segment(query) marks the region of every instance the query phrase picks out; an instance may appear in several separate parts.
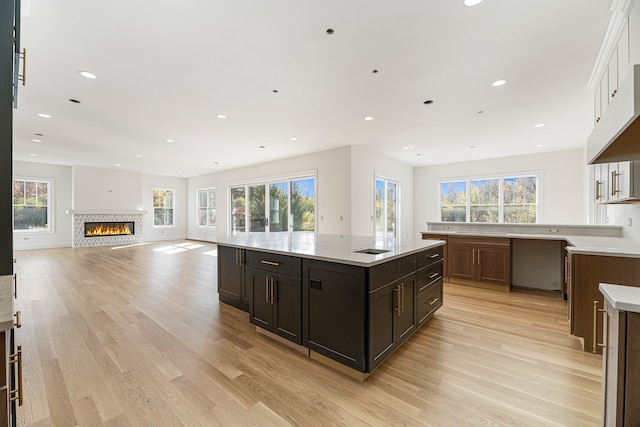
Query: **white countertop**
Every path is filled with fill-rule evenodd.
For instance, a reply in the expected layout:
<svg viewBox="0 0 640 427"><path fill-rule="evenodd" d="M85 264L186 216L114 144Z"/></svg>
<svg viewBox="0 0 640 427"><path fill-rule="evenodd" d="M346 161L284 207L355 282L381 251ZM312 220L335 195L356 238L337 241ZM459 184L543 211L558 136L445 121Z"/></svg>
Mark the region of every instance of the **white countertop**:
<svg viewBox="0 0 640 427"><path fill-rule="evenodd" d="M612 284L600 283L599 288L604 297L615 309L625 311L640 313L640 287L625 286Z"/></svg>
<svg viewBox="0 0 640 427"><path fill-rule="evenodd" d="M523 233L503 233L496 231L487 232L430 230L421 232L424 234L457 236L464 237L495 237L529 239L558 240L565 240L570 246L566 247L570 253L581 254L606 256L627 257L640 258L640 241L621 237L577 235L572 235L552 233L537 233L533 234Z"/></svg>
<svg viewBox="0 0 640 427"><path fill-rule="evenodd" d="M12 328L14 323L13 318L14 314L13 307L14 294L13 293L13 275L5 275L0 277L0 331L3 331Z"/></svg>
<svg viewBox="0 0 640 427"><path fill-rule="evenodd" d="M424 240L420 239L410 240L386 240L363 236L357 236L307 233L251 233L244 235L218 237L212 242L221 245L248 249L272 253L277 253L346 264L368 267L383 263L387 261L434 247L443 245L445 241ZM366 254L354 252L363 249L380 249L389 251L381 254Z"/></svg>

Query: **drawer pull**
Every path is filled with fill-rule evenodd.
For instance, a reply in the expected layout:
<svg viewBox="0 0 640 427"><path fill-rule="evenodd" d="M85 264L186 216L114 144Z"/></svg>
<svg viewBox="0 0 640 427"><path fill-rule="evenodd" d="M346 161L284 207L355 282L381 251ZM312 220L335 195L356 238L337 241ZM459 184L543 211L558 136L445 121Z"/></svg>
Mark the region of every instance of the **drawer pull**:
<svg viewBox="0 0 640 427"><path fill-rule="evenodd" d="M438 276L438 273L434 273L428 277L430 278L431 279L432 279Z"/></svg>
<svg viewBox="0 0 640 427"><path fill-rule="evenodd" d="M260 262L263 264L274 266L279 266L279 263L277 262L275 262L263 260Z"/></svg>
<svg viewBox="0 0 640 427"><path fill-rule="evenodd" d="M17 273L14 273L14 299L17 299L17 288L18 286Z"/></svg>
<svg viewBox="0 0 640 427"><path fill-rule="evenodd" d="M592 352L596 354L597 347L601 347L605 348L607 346L601 343L597 343L597 316L598 312L606 313L606 309L599 309L598 307L599 301L595 300L593 307L593 323Z"/></svg>
<svg viewBox="0 0 640 427"><path fill-rule="evenodd" d="M430 307L431 306L438 302L439 300L439 298L437 297L433 298L429 303Z"/></svg>
<svg viewBox="0 0 640 427"><path fill-rule="evenodd" d="M437 253L430 256L431 259L439 257L440 255L441 254Z"/></svg>
<svg viewBox="0 0 640 427"><path fill-rule="evenodd" d="M9 364L17 364L17 388L10 391L10 401L18 401L18 406L22 406L23 402L23 389L22 350L21 345L17 345L17 353L9 355Z"/></svg>
<svg viewBox="0 0 640 427"><path fill-rule="evenodd" d="M21 328L21 311L16 311L16 312L14 315L14 316L16 319L16 321L14 325L17 328Z"/></svg>
<svg viewBox="0 0 640 427"><path fill-rule="evenodd" d="M265 278L265 302L268 303L269 303L269 278L267 275Z"/></svg>

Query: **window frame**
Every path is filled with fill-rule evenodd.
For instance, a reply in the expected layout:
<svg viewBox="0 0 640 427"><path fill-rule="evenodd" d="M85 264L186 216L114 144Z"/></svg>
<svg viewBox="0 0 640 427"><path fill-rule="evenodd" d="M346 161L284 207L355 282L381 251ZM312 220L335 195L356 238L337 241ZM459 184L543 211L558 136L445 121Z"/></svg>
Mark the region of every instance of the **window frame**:
<svg viewBox="0 0 640 427"><path fill-rule="evenodd" d="M160 229L173 229L177 228L176 223L176 193L175 188L168 187L162 186L153 186L151 192L152 218L152 227ZM156 225L156 221L155 212L156 208L154 198L154 193L156 190L165 191L171 191L173 198L173 204L171 208L172 212L172 224L168 225L166 224L160 225ZM169 208L163 207L164 210Z"/></svg>
<svg viewBox="0 0 640 427"><path fill-rule="evenodd" d="M53 178L43 177L36 177L14 176L12 179L12 232L23 234L51 234L55 233L55 228L54 224L55 220L55 208L54 187L55 181ZM43 229L33 230L35 229L15 229L15 221L13 183L14 181L37 182L42 182L47 183L47 221L48 227Z"/></svg>
<svg viewBox="0 0 640 427"><path fill-rule="evenodd" d="M542 195L543 191L543 173L540 171L527 171L520 172L472 176L441 179L436 180L437 184L437 217L440 222L472 224L538 224L543 223ZM504 222L504 210L505 206L504 199L504 183L506 179L521 178L526 178L533 177L536 179L536 221L533 223L516 223ZM471 222L471 183L474 181L483 181L497 179L499 183L498 222ZM466 205L465 221L444 221L442 217L442 185L446 183L453 183L455 182L464 182L466 190ZM533 205L531 202L524 205ZM464 205L455 205L459 207Z"/></svg>
<svg viewBox="0 0 640 427"><path fill-rule="evenodd" d="M216 186L205 186L203 187L196 188L196 205L195 220L196 228L205 229L213 229L217 228L218 211L217 207L218 203L217 190ZM207 225L200 225L200 218L199 213L202 208L200 205L200 191L207 191L207 196L209 196L209 192L213 191L215 200L215 205L213 208L215 211L215 218L213 224L209 223L209 217L208 212L211 208L210 203L210 199L211 198L207 197L207 205L205 209L207 210Z"/></svg>
<svg viewBox="0 0 640 427"><path fill-rule="evenodd" d="M374 238L381 238L386 239L390 238L388 234L388 228L386 225L388 221L388 201L387 192L389 183L393 183L396 187L395 196L395 234L392 238L398 239L401 234L401 180L379 173L374 173L374 210L373 233ZM383 205L382 209L383 227L382 235L378 235L377 224L377 185L378 181L383 181Z"/></svg>
<svg viewBox="0 0 640 427"><path fill-rule="evenodd" d="M318 234L318 192L317 194L318 185L317 170L294 173L257 178L249 181L240 181L227 185L227 192L226 199L229 207L227 210L227 232L231 235L247 235L251 233L312 233L307 231L294 231L293 226L291 206L292 202L292 182L304 179L313 179L313 193L314 209L313 234ZM288 213L289 217L287 227L287 231L269 231L270 226L265 224L265 231L251 231L250 208L246 205L249 198L249 187L265 186L265 214L266 218L270 218L270 198L269 187L273 184L281 183L286 181L288 185ZM233 189L244 188L245 212L244 231L238 232L233 230L233 209L231 197Z"/></svg>

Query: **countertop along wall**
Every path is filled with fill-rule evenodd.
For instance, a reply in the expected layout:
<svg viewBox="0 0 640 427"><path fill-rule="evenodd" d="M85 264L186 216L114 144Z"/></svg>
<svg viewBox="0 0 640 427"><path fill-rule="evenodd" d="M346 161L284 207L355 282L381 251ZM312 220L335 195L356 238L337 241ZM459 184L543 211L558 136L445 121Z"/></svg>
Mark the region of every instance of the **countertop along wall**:
<svg viewBox="0 0 640 427"><path fill-rule="evenodd" d="M541 223L574 225L588 223L588 212L586 198L585 171L587 167L584 161L583 149L577 149L520 156L490 159L452 164L431 166L414 169L414 186L415 220L414 229L418 232L428 229L425 221L434 222L440 221L438 209L439 199L438 180L450 180L480 177L502 176L513 173L518 174L525 172L541 172Z"/></svg>

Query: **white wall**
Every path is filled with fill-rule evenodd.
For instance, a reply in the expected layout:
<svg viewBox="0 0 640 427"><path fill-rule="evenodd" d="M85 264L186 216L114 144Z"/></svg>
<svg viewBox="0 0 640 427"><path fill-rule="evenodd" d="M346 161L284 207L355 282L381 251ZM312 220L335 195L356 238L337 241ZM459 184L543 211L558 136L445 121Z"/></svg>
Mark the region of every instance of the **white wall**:
<svg viewBox="0 0 640 427"><path fill-rule="evenodd" d="M606 215L608 219L608 225L618 225L623 227L623 237L629 238L640 241L640 203L635 203L631 204L612 204L606 205ZM631 220L631 226L629 226L629 220Z"/></svg>
<svg viewBox="0 0 640 427"><path fill-rule="evenodd" d="M315 201L317 228L318 233L350 234L351 224L351 212L350 165L351 151L349 146L291 158L190 178L188 185L188 237L196 239L208 239L216 235L224 236L228 233L230 189L231 185L243 184L272 178L296 176L301 173L317 172ZM211 229L196 227L196 190L199 188L216 186L217 208L217 228Z"/></svg>
<svg viewBox="0 0 640 427"><path fill-rule="evenodd" d="M385 157L364 146L351 146L351 210L352 214L351 221L351 235L374 236L375 200L375 176L378 175L398 181L401 185L399 194L401 222L400 227L400 237L406 239L415 238L414 233L413 215L414 209L414 187L413 168L409 166Z"/></svg>
<svg viewBox="0 0 640 427"><path fill-rule="evenodd" d="M82 166L73 166L73 210L79 210L100 211L105 212L135 210L143 210L142 195L142 172Z"/></svg>
<svg viewBox="0 0 640 427"><path fill-rule="evenodd" d="M453 164L431 166L414 169L414 176L415 232L426 230L426 221L439 221L438 204L438 179L453 179L527 172L542 172L540 187L541 222L549 224L587 224L588 213L585 188L586 176L583 149L577 149L512 157L483 160Z"/></svg>
<svg viewBox="0 0 640 427"><path fill-rule="evenodd" d="M188 180L185 178L176 178L164 176L150 175L142 175L142 205L144 213L143 218L143 237L144 241L170 240L184 239L187 235L188 221L187 209L188 197ZM154 227L153 222L153 188L170 189L174 190L174 219L175 227Z"/></svg>
<svg viewBox="0 0 640 427"><path fill-rule="evenodd" d="M72 169L68 166L51 165L27 162L13 161L13 172L14 178L49 179L52 183L52 232L37 233L22 231L13 233L14 250L21 250L47 248L67 247L71 246L72 238L72 232L71 215L66 214L66 210L70 209L72 205L71 189L72 181Z"/></svg>

